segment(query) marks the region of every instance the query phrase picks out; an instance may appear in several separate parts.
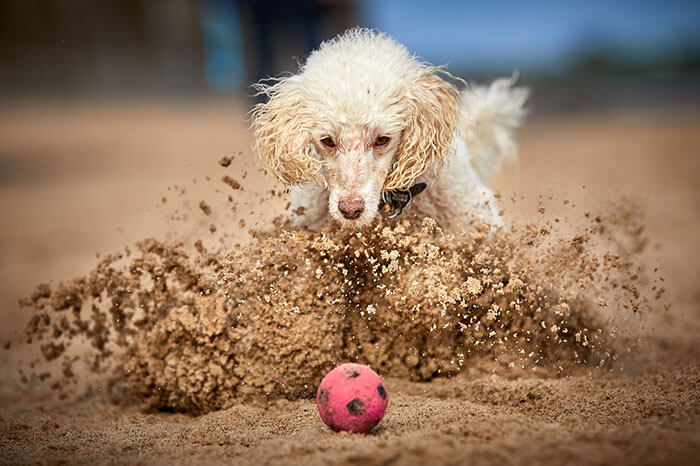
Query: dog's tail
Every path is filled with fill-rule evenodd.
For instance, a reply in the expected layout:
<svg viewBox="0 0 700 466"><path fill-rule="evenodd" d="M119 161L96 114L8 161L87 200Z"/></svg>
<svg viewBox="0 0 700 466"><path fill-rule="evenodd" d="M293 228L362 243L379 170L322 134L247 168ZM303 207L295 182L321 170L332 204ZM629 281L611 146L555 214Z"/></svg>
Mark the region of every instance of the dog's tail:
<svg viewBox="0 0 700 466"><path fill-rule="evenodd" d="M518 154L514 136L515 129L519 127L526 112L524 104L529 94L529 89L522 87L513 87L518 77L515 73L511 78L501 78L494 81L488 86L468 86L461 94L462 108L466 122L466 136L473 165L483 182L488 183L495 172L504 161L514 160Z"/></svg>

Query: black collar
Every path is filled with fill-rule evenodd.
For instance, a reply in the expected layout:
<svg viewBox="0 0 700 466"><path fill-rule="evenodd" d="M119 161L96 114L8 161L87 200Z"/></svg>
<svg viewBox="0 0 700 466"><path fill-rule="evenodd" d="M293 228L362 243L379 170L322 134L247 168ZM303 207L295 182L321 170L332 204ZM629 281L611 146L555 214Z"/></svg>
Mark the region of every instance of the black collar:
<svg viewBox="0 0 700 466"><path fill-rule="evenodd" d="M385 191L382 195L380 203L380 209L385 205L389 206L391 210L387 216L387 218L394 218L401 214L406 206L410 203L413 197L421 193L427 186L425 182L420 182L413 185L407 190L398 189L390 191Z"/></svg>

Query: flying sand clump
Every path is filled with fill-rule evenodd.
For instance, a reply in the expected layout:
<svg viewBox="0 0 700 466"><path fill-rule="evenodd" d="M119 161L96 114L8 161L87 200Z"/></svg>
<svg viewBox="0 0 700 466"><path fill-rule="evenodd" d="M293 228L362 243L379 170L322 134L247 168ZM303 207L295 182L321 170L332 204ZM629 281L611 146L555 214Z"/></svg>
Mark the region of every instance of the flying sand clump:
<svg viewBox="0 0 700 466"><path fill-rule="evenodd" d="M165 243L150 239L137 244L136 250L105 257L89 275L51 288L43 284L24 304L36 309L27 328L27 339L39 345L45 360L63 360L63 372L52 380L55 388L67 389L74 379L69 348L73 342L88 340L92 349L81 355L93 372L109 375L111 391L135 395L148 406L196 413L225 408L243 398L312 397L323 374L342 361L357 361L370 365L382 374L420 381L469 371L556 374L592 367L611 368L617 355L616 331L599 300L614 304L616 309L636 311L645 303L627 277L636 272L629 253L618 243L605 254L588 244L609 235L612 222L596 219L579 235L555 239L546 226L529 226L493 232L477 226L463 235L446 234L432 218L414 219L408 215L393 221L380 220L370 229L359 232L330 227L320 232L289 231L279 228L233 250L207 250L198 240L191 249L180 243Z"/></svg>

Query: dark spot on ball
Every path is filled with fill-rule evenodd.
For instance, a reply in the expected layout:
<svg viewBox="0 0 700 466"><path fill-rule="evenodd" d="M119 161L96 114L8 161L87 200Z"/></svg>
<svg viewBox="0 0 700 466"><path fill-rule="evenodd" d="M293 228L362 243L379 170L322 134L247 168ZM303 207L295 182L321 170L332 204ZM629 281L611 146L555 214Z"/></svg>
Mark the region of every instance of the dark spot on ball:
<svg viewBox="0 0 700 466"><path fill-rule="evenodd" d="M320 403L324 405L328 404L329 398L329 393L327 389L323 389L321 390L320 390L318 398Z"/></svg>
<svg viewBox="0 0 700 466"><path fill-rule="evenodd" d="M356 371L352 371L352 372L348 374L348 378L355 378L359 376L360 376L360 372Z"/></svg>
<svg viewBox="0 0 700 466"><path fill-rule="evenodd" d="M363 414L365 410L365 405L359 398L355 398L347 404L346 407L349 413L353 415L358 416Z"/></svg>
<svg viewBox="0 0 700 466"><path fill-rule="evenodd" d="M377 388L377 390L379 394L382 399L386 399L386 391L383 385L381 384L379 384Z"/></svg>

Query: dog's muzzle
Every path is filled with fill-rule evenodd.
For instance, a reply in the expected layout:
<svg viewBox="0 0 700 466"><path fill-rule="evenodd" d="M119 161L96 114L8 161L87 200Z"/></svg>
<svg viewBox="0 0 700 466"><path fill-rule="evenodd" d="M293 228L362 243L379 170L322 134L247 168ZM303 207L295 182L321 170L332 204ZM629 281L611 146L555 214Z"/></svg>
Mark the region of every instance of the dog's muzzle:
<svg viewBox="0 0 700 466"><path fill-rule="evenodd" d="M389 219L397 217L402 213L404 209L411 201L413 197L421 193L427 187L426 183L422 182L420 183L416 183L407 190L403 190L399 189L390 191L385 191L382 195L380 203L380 209L387 204L390 208L390 212L385 217Z"/></svg>

